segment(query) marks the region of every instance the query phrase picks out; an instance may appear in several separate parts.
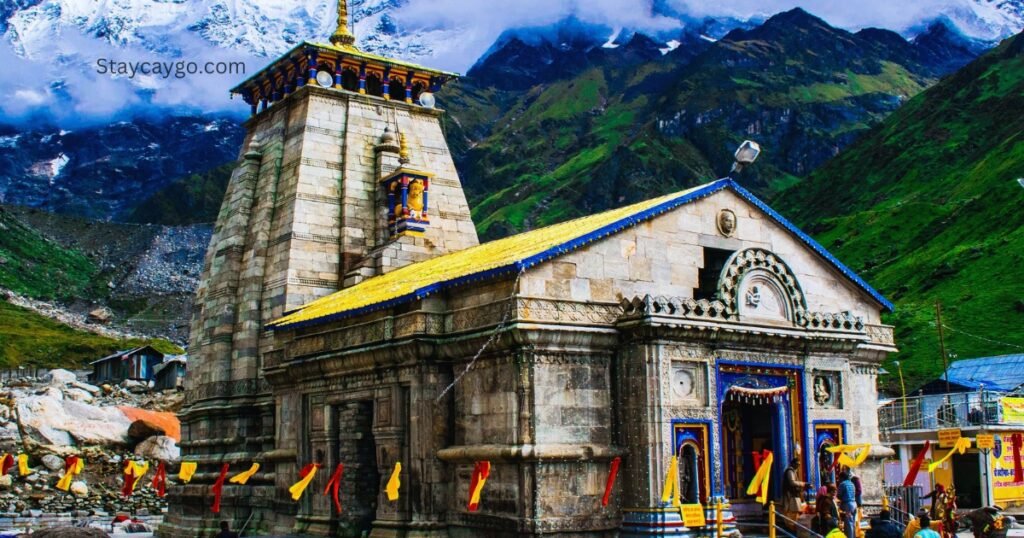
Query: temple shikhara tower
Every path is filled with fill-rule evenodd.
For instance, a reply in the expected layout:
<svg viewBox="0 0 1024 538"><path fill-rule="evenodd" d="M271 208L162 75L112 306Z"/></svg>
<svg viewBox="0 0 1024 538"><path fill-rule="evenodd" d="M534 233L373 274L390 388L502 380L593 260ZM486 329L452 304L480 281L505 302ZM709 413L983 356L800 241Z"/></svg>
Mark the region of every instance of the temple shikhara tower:
<svg viewBox="0 0 1024 538"><path fill-rule="evenodd" d="M215 227L192 320L186 407L182 413L182 459L199 464L191 483L174 486L162 536L207 536L224 519L248 534L401 537L696 535L714 530L682 526L679 510L661 501L662 487L674 455L683 503L701 505L712 523L720 501L727 529L735 529L735 518L762 510L746 492L761 454L774 454L769 496L779 498L782 470L796 457L802 479L816 486L834 478L834 445L872 445L859 469L869 499L879 495L881 459L892 452L878 445L876 376L883 357L895 350L892 329L880 323L887 300L800 230L730 179L480 245L433 99L457 75L359 51L342 0L330 44L303 42L232 90L253 107L246 138ZM224 484L220 513L211 512L211 488L226 463L234 475L257 462L260 470L244 485ZM491 470L474 511L468 505L474 467L488 461ZM288 491L308 464L321 465L307 492L296 502ZM339 463L343 465L340 513L322 491ZM609 468L616 458L622 463L606 507L602 505ZM384 488L401 462L399 497L391 501Z"/></svg>

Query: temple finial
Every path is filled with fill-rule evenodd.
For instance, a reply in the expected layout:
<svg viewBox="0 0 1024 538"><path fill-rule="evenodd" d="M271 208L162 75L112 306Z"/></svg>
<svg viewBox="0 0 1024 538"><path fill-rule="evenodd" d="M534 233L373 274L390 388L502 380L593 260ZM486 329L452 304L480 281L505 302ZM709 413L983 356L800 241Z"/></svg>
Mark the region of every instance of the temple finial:
<svg viewBox="0 0 1024 538"><path fill-rule="evenodd" d="M334 33L330 38L330 42L337 47L348 48L354 48L355 37L350 31L348 27L348 12L346 0L338 0L338 7L337 28Z"/></svg>
<svg viewBox="0 0 1024 538"><path fill-rule="evenodd" d="M404 165L410 163L410 153L406 137L404 133L399 133L399 143L400 148L399 153L399 162Z"/></svg>

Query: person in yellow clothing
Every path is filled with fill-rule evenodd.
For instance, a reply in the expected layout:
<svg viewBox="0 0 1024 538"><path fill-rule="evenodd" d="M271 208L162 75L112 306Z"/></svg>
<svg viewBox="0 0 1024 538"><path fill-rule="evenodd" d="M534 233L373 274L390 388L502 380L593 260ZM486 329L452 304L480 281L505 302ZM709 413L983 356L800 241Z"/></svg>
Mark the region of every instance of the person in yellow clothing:
<svg viewBox="0 0 1024 538"><path fill-rule="evenodd" d="M823 529L831 529L825 534L825 538L846 538L846 534L840 526L839 521L828 516L822 526Z"/></svg>
<svg viewBox="0 0 1024 538"><path fill-rule="evenodd" d="M903 534L904 538L913 538L921 529L920 518L927 515L927 511L923 508L918 512L917 516L910 521L908 523Z"/></svg>

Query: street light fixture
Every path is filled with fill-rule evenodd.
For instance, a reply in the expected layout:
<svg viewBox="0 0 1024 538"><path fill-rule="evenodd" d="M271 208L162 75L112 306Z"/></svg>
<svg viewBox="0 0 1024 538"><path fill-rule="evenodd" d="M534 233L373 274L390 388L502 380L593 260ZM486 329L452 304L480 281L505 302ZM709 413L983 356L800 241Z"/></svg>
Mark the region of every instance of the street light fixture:
<svg viewBox="0 0 1024 538"><path fill-rule="evenodd" d="M737 149L734 155L735 161L730 171L730 175L740 172L743 168L752 164L758 157L761 151L759 144L749 140L745 140Z"/></svg>

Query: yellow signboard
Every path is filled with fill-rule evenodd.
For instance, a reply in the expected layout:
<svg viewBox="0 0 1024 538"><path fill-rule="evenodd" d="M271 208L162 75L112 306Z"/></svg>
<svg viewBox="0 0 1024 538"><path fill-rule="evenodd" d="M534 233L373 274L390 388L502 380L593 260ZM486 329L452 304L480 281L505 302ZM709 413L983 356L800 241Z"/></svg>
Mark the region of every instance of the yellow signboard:
<svg viewBox="0 0 1024 538"><path fill-rule="evenodd" d="M996 437L995 447L990 454L989 459L993 490L993 500L997 503L1007 503L1013 501L1024 501L1024 482L1014 482L1014 467L1012 446L1010 440L1012 434L1017 432L1005 432Z"/></svg>
<svg viewBox="0 0 1024 538"><path fill-rule="evenodd" d="M976 435L976 447L980 450L990 450L994 449L995 443L993 434L980 434L980 433Z"/></svg>
<svg viewBox="0 0 1024 538"><path fill-rule="evenodd" d="M1024 424L1024 397L1002 397L1000 401L1003 423Z"/></svg>
<svg viewBox="0 0 1024 538"><path fill-rule="evenodd" d="M961 436L961 432L960 429L942 429L938 431L939 448L952 448L957 442Z"/></svg>
<svg viewBox="0 0 1024 538"><path fill-rule="evenodd" d="M696 504L683 504L680 509L683 520L683 524L687 527L701 527L706 525L706 521L704 507L700 503Z"/></svg>

